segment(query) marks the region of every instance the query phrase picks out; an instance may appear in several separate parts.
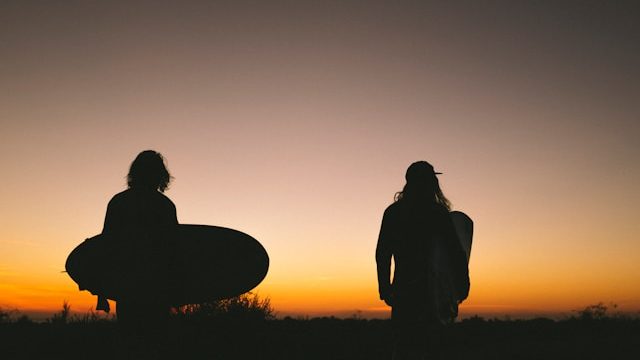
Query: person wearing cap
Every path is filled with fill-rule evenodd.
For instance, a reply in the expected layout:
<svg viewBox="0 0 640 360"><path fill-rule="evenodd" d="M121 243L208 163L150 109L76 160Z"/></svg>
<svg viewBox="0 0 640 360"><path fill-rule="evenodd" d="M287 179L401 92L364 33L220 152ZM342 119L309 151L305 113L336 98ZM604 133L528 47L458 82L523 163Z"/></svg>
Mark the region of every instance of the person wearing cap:
<svg viewBox="0 0 640 360"><path fill-rule="evenodd" d="M422 359L427 353L437 358L443 355L442 338L444 326L456 319L459 299L465 298L468 291L468 271L466 265L466 255L459 242L449 212L452 206L441 190L437 176L442 173L435 171L432 165L425 161L419 161L410 165L406 172L406 183L403 189L396 194L394 202L385 210L376 249L377 270L380 299L393 308L391 315L394 332L393 359ZM391 262L392 258L394 262L394 274L391 282Z"/></svg>

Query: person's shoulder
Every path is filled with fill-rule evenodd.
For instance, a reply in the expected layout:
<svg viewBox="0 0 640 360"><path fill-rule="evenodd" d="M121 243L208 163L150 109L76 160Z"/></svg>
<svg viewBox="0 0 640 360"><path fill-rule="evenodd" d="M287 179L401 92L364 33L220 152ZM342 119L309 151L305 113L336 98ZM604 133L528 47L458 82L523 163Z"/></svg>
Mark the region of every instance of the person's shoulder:
<svg viewBox="0 0 640 360"><path fill-rule="evenodd" d="M112 204L117 204L127 199L130 195L130 189L129 189L122 191L114 195L109 202L110 206Z"/></svg>
<svg viewBox="0 0 640 360"><path fill-rule="evenodd" d="M439 221L444 222L448 221L449 218L450 220L450 212L448 208L441 204L433 204L431 208L431 213L433 217Z"/></svg>
<svg viewBox="0 0 640 360"><path fill-rule="evenodd" d="M400 201L396 201L388 206L384 211L384 215L386 218L390 217L394 217L401 212L402 212L403 208L403 207Z"/></svg>
<svg viewBox="0 0 640 360"><path fill-rule="evenodd" d="M175 209L175 205L171 199L163 193L159 191L155 191L155 195L164 206L170 207Z"/></svg>
<svg viewBox="0 0 640 360"><path fill-rule="evenodd" d="M449 216L449 210L448 208L441 204L435 203L437 204L433 204L433 211L439 214L440 215Z"/></svg>
<svg viewBox="0 0 640 360"><path fill-rule="evenodd" d="M393 212L398 211L399 205L400 207L399 202L396 201L391 204L385 209L385 213L389 212Z"/></svg>

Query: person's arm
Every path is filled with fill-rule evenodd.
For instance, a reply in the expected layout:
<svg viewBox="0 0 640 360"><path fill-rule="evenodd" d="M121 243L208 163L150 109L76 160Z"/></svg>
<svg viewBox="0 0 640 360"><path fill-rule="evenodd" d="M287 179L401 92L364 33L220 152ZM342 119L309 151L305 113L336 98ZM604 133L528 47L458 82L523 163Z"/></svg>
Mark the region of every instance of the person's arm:
<svg viewBox="0 0 640 360"><path fill-rule="evenodd" d="M164 221L163 225L165 233L164 239L167 241L166 246L168 246L167 251L172 254L177 251L176 247L175 249L176 243L175 241L170 241L171 238L175 239L177 234L178 227L178 223L176 207L172 201L168 200L168 204L165 210L165 213L163 217Z"/></svg>
<svg viewBox="0 0 640 360"><path fill-rule="evenodd" d="M176 206L175 205L173 202L170 202L171 207L169 218L169 223L172 225L178 225L177 214Z"/></svg>
<svg viewBox="0 0 640 360"><path fill-rule="evenodd" d="M114 208L116 207L114 199L112 198L107 207L102 233L102 234L109 235L113 233L116 228L118 228L118 215Z"/></svg>
<svg viewBox="0 0 640 360"><path fill-rule="evenodd" d="M117 226L117 213L114 209L114 200L112 199L108 204L103 227L102 234L107 235L112 235ZM110 306L107 299L104 295L97 294L97 299L96 310L100 310L110 313Z"/></svg>
<svg viewBox="0 0 640 360"><path fill-rule="evenodd" d="M388 211L385 211L382 222L376 249L376 253L377 273L380 299L385 301L388 305L392 306L392 292L390 279L391 261L393 255L391 243L391 224L390 224Z"/></svg>

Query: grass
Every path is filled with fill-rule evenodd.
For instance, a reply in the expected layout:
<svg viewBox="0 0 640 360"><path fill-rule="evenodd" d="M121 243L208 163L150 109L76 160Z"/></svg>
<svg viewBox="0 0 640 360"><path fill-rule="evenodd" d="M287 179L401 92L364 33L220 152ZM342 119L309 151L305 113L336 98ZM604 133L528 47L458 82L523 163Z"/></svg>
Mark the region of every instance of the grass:
<svg viewBox="0 0 640 360"><path fill-rule="evenodd" d="M390 359L392 330L390 320L369 320L355 317L350 319L324 318L298 319L292 318L276 319L268 301L253 296L216 303L178 309L171 318L169 342L166 353L167 358L206 359ZM640 318L610 313L610 308L599 303L578 311L574 315L561 320L553 320L542 318L527 320L505 320L474 317L458 322L448 329L446 341L450 359L640 359ZM15 312L0 311L0 359L107 359L118 358L119 338L117 323L113 318L93 313L71 316L69 304L65 304L61 311L45 322L37 323Z"/></svg>

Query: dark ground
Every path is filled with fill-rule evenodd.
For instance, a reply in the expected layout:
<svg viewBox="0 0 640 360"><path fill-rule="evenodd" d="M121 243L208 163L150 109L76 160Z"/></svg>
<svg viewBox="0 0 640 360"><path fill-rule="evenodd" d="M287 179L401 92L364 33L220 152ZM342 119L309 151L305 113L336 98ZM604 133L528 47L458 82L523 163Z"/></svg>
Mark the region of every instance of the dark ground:
<svg viewBox="0 0 640 360"><path fill-rule="evenodd" d="M266 320L218 318L172 318L170 342L163 354L168 358L189 359L390 359L391 346L390 341L391 329L389 320L339 319L331 318ZM624 317L594 319L575 317L560 321L546 319L522 320L488 320L473 318L458 322L449 328L447 343L452 359L640 359L640 319ZM54 318L44 323L35 323L25 319L6 319L0 323L0 359L115 359L123 357L118 351L120 342L115 322L87 316L83 318Z"/></svg>

